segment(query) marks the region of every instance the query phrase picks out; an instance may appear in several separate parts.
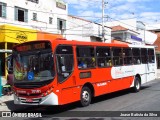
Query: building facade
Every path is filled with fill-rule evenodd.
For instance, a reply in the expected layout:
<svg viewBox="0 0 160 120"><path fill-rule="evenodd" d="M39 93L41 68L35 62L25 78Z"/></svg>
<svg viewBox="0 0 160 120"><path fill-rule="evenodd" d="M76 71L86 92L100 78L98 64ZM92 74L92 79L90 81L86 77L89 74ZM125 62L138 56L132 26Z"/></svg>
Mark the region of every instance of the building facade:
<svg viewBox="0 0 160 120"><path fill-rule="evenodd" d="M5 59L8 55L9 54L3 51L6 51L11 50L13 46L20 43L38 39L46 39L61 38L65 38L69 40L88 41L97 41L101 42L102 34L102 26L99 24L79 18L72 16L68 15L68 5L62 0L0 0L0 55L2 66L2 74L3 76L7 74L6 68ZM105 37L108 43L111 39L111 28L107 27L105 27L106 36Z"/></svg>
<svg viewBox="0 0 160 120"><path fill-rule="evenodd" d="M127 36L127 41L129 41L134 44L153 44L157 38L157 35L151 32L146 29L146 25L142 22L137 20L138 19L130 19L126 20L123 20L108 22L105 23L105 25L113 28L115 26L120 26L126 29L121 29L124 30L120 32L122 33L118 33L120 37L121 36L125 36L122 38L126 38ZM115 33L116 35L115 31L112 31L112 32L113 37ZM125 35L126 32L127 35ZM125 33L124 32L125 30Z"/></svg>
<svg viewBox="0 0 160 120"><path fill-rule="evenodd" d="M18 0L10 0L8 1L4 0L0 0L0 17L1 24L12 24L25 28L29 28L42 31L53 33L61 33L60 29L64 29L66 28L66 24L68 12L68 9L67 4L60 0Z"/></svg>
<svg viewBox="0 0 160 120"><path fill-rule="evenodd" d="M102 42L102 25L97 23L92 22L84 19L80 18L70 15L68 15L67 24L66 35L65 37L69 40L87 41L98 42ZM105 42L110 42L111 40L111 28L106 26L104 27L105 33Z"/></svg>
<svg viewBox="0 0 160 120"><path fill-rule="evenodd" d="M143 39L138 37L139 33L135 31L128 29L119 25L118 26L114 26L112 27L112 31L111 35L113 40L117 40L129 43L138 45L143 44L142 40Z"/></svg>
<svg viewBox="0 0 160 120"><path fill-rule="evenodd" d="M158 25L157 23L157 26L153 25L154 26L150 25L148 26L147 29L152 32L156 34L157 34L157 38L155 42L154 43L155 47L156 45L156 56L157 64L157 68L160 69L160 24Z"/></svg>
<svg viewBox="0 0 160 120"><path fill-rule="evenodd" d="M45 0L47 1L41 0L0 0L0 50L1 65L2 76L6 75L7 71L6 70L5 58L6 58L8 54L7 55L6 51L10 51L14 45L24 42L37 39L51 38L55 37L49 33L53 33L56 37L57 35L62 33L62 29L63 31L66 27L66 24L68 12L68 9L67 4L60 0ZM50 34L46 34L46 32L48 33Z"/></svg>

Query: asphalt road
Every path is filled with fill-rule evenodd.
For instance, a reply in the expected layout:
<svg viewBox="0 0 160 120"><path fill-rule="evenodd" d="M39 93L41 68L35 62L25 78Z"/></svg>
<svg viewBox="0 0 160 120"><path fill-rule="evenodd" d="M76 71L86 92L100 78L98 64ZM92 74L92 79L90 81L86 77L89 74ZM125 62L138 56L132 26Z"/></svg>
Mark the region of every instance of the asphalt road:
<svg viewBox="0 0 160 120"><path fill-rule="evenodd" d="M17 112L29 112L34 113L38 112L42 113L43 118L39 118L41 119L46 118L44 119L58 120L62 119L73 120L102 120L106 119L115 120L124 120L124 119L128 120L133 119L138 120L136 119L147 120L160 120L160 84L160 80L155 80L146 85L142 87L141 91L137 93L135 93L130 90L125 90L118 92L105 95L94 98L90 106L84 107L80 107L79 103L78 102L70 104L63 106L38 106L40 107L34 106ZM148 115L150 117L144 117L144 115ZM134 117L131 117L131 114L134 115ZM32 118L24 118L27 119L27 120ZM128 117L127 117L123 115L128 115ZM122 115L121 117L119 116Z"/></svg>

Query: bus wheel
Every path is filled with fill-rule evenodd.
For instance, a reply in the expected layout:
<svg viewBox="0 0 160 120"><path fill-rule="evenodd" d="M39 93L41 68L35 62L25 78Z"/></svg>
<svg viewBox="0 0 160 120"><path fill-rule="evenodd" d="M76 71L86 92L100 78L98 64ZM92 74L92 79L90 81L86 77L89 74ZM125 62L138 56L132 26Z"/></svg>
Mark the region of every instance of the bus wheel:
<svg viewBox="0 0 160 120"><path fill-rule="evenodd" d="M135 77L134 86L134 92L139 92L141 87L140 79L137 77Z"/></svg>
<svg viewBox="0 0 160 120"><path fill-rule="evenodd" d="M91 90L87 87L83 87L81 93L81 101L80 99L81 104L83 107L88 106L91 102Z"/></svg>

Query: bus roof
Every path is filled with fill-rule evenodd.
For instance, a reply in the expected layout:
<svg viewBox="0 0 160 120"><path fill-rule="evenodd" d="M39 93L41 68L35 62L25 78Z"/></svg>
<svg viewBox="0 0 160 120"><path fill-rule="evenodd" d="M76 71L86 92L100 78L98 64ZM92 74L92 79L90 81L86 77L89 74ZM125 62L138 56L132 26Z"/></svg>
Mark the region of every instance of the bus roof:
<svg viewBox="0 0 160 120"><path fill-rule="evenodd" d="M68 44L75 45L90 46L114 46L125 47L129 47L128 44L124 43L109 43L95 42L88 42L84 41L70 40L72 41L68 40L51 40L50 39L51 43L56 44Z"/></svg>
<svg viewBox="0 0 160 120"><path fill-rule="evenodd" d="M144 48L153 48L156 46L144 45L135 45L123 42L106 43L98 42L90 42L82 41L72 40L68 40L61 38L57 38L59 39L50 39L46 40L48 39L44 40L36 40L23 43L17 45L14 47L25 44L26 43L34 42L43 41L49 41L53 44L51 45L60 45L64 44L69 45L73 45L88 46L102 46L106 47L104 46L115 47L134 47L141 48L139 47Z"/></svg>
<svg viewBox="0 0 160 120"><path fill-rule="evenodd" d="M82 41L72 40L72 41L61 39L63 40L57 39L59 40L51 40L50 39L51 43L56 44L66 44L77 45L92 46L102 46L117 47L134 47L141 48L139 47L144 48L153 48L156 46L148 45L135 45L124 42L118 41L119 42L109 43L95 42L90 42Z"/></svg>

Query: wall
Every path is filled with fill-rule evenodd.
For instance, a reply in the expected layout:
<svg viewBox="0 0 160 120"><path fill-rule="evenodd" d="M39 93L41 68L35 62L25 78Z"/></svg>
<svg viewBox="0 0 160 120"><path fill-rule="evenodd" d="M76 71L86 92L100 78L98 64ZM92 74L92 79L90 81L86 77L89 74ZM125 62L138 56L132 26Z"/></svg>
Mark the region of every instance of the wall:
<svg viewBox="0 0 160 120"><path fill-rule="evenodd" d="M67 20L68 10L67 3L66 6L66 10L61 9L56 7L56 0L39 0L39 4L35 3L25 0L0 0L0 2L8 3L7 4L7 17L6 19L0 18L1 24L8 23L12 23L16 25L25 27L26 28L31 28L37 30L53 33L59 33L59 31L57 29L57 18L62 18L66 20ZM16 21L15 20L14 12L15 6L22 7L20 8L28 9L28 21L27 23ZM33 21L33 13L37 13L37 21ZM49 24L49 17L52 17L53 19L53 25ZM42 11L44 12L41 12Z"/></svg>
<svg viewBox="0 0 160 120"><path fill-rule="evenodd" d="M157 39L154 43L155 47L156 45L156 50L159 54L160 52L160 32L158 33L156 33L158 37L157 38Z"/></svg>
<svg viewBox="0 0 160 120"><path fill-rule="evenodd" d="M144 26L146 25L143 26L147 28L146 29L145 31L143 30L137 30L137 26L138 27L141 25L136 23L138 23L137 20L138 19L129 19L127 20L122 20L118 21L106 22L105 25L110 26L115 26L120 25L124 27L130 29L128 30L132 30L139 33L137 36L137 37L142 38L143 43L143 45L145 41L146 44L153 44L157 38L157 35L151 32L147 31L147 30L151 29L151 26L149 25ZM156 24L154 28L154 25L152 28L153 30L156 26L157 29ZM157 26L159 25L160 27L160 24L157 24Z"/></svg>
<svg viewBox="0 0 160 120"><path fill-rule="evenodd" d="M68 29L66 31L66 35L65 37L69 40L87 41L94 41L94 42L96 41L95 37L100 38L102 37L102 26L99 24L79 18L72 16L68 16L67 27ZM105 39L106 37L106 42L110 42L111 40L111 28L105 27L105 34L106 32Z"/></svg>
<svg viewBox="0 0 160 120"><path fill-rule="evenodd" d="M86 41L90 41L90 36L92 29L92 24L91 22L80 19L73 16L68 16L67 26L66 35L65 34L66 39L71 40Z"/></svg>
<svg viewBox="0 0 160 120"><path fill-rule="evenodd" d="M137 20L135 19L129 19L127 20L121 20L109 22L106 22L105 25L110 27L119 25L129 29L132 30L136 31L137 27L136 29L137 25ZM115 17L115 19L116 19L116 18Z"/></svg>
<svg viewBox="0 0 160 120"><path fill-rule="evenodd" d="M152 31L159 29L160 29L160 23L152 23L154 24L150 24L146 25L146 29L149 30L154 30Z"/></svg>

